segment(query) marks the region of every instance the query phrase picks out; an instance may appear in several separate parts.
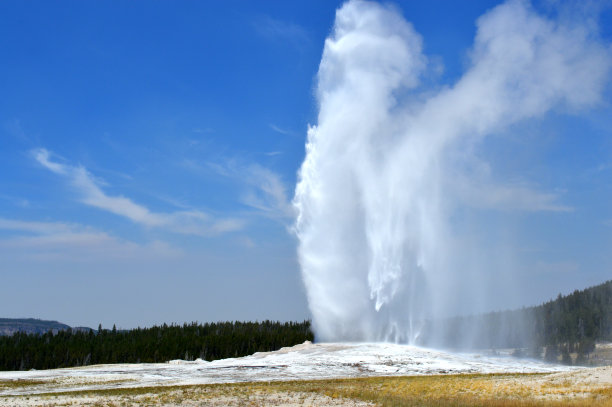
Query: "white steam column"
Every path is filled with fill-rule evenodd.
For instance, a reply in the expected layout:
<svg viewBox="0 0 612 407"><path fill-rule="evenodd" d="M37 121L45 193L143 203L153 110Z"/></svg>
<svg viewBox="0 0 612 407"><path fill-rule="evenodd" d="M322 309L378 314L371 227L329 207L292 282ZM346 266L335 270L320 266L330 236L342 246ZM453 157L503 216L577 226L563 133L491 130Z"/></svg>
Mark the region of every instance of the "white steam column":
<svg viewBox="0 0 612 407"><path fill-rule="evenodd" d="M319 104L318 124L309 128L305 159L300 171L294 201L297 211L296 230L299 240L299 258L318 341L415 341L423 319L441 314L458 286L466 296L461 274L470 252L457 243L460 234L448 220L458 206L467 205L466 191L480 191L469 184L468 164L456 159L464 150L513 123L543 115L552 108L580 109L598 102L611 66L610 48L593 39L589 26L559 24L536 14L526 1L511 1L497 7L479 19L469 68L453 87L424 87L419 79L429 71L428 59L422 54L422 39L394 8L364 1L350 1L337 11L333 32L326 41L318 75L317 96ZM471 296L484 288L474 281ZM502 186L488 185L499 192Z"/></svg>

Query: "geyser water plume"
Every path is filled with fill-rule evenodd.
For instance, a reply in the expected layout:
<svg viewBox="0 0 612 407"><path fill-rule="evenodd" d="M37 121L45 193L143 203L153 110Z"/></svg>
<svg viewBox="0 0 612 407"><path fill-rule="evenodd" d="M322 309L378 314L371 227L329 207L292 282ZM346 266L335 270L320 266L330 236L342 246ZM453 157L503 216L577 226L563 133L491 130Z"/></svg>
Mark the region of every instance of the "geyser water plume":
<svg viewBox="0 0 612 407"><path fill-rule="evenodd" d="M578 109L598 103L611 66L610 48L597 41L587 25L559 23L538 15L526 1L510 1L495 8L479 19L469 69L452 87L424 88L420 80L428 70L428 60L422 52L422 39L395 8L365 1L349 1L337 11L333 32L326 41L318 74L317 95L319 105L318 124L309 128L305 159L300 170L294 201L298 214L295 227L299 240L298 253L317 339L412 342L417 338L422 320L441 314L454 286L462 277L460 250L449 218L458 207L477 199L477 205L494 205L506 200L518 206L532 204L553 208L560 207L538 191L505 189L491 184L486 188L469 184L469 165L455 158L487 136L492 135L517 122L541 116L553 108ZM480 288L474 283L474 296Z"/></svg>

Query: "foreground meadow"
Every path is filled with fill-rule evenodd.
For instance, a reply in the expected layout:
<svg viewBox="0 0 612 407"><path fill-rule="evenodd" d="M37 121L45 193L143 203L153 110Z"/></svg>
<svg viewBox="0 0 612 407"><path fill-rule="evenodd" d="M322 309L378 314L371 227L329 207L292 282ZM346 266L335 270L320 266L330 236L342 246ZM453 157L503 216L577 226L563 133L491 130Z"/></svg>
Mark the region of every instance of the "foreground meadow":
<svg viewBox="0 0 612 407"><path fill-rule="evenodd" d="M321 380L171 386L115 388L81 391L53 392L52 388L60 383L54 382L19 380L0 381L0 389L38 389L46 385L50 391L42 394L27 394L0 397L0 406L92 406L121 407L145 405L150 406L269 406L458 406L524 407L537 406L612 406L612 367L601 367L568 372L536 374L471 374L360 378Z"/></svg>

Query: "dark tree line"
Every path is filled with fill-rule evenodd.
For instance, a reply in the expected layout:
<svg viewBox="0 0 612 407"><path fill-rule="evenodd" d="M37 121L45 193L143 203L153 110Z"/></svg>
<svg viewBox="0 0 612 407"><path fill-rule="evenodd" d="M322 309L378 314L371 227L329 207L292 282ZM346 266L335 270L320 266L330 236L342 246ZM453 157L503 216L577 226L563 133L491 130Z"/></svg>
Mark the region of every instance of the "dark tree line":
<svg viewBox="0 0 612 407"><path fill-rule="evenodd" d="M43 369L109 363L163 362L174 359L193 360L197 358L208 360L244 356L260 351L272 351L287 346L292 346L314 338L309 321L284 323L266 321L262 322L231 322L156 326L125 331L109 330L72 330L50 331L44 334L30 334L19 332L11 336L0 336L0 370ZM578 354L576 362L581 363L594 348L597 341L612 341L612 280L600 285L574 292L538 306L509 311L494 312L481 315L452 318L426 322L420 337L421 345L455 348L514 348L521 355L571 362L570 353Z"/></svg>
<svg viewBox="0 0 612 407"><path fill-rule="evenodd" d="M163 362L175 359L193 360L199 358L210 361L223 358L243 356L262 351L271 351L313 340L309 321L299 322L265 322L226 322L201 324L167 325L123 331L102 329L85 331L74 331L66 330L41 334L16 333L11 336L0 337L0 370L16 370L43 369L89 365L93 364Z"/></svg>
<svg viewBox="0 0 612 407"><path fill-rule="evenodd" d="M555 299L538 306L509 311L493 312L481 315L451 318L438 321L428 321L421 339L423 344L460 348L515 348L529 356L539 357L546 348L545 358L551 360L563 359L568 361L569 353L577 353L579 358L592 352L597 341L612 341L612 280L600 285L577 291L565 296L560 295Z"/></svg>

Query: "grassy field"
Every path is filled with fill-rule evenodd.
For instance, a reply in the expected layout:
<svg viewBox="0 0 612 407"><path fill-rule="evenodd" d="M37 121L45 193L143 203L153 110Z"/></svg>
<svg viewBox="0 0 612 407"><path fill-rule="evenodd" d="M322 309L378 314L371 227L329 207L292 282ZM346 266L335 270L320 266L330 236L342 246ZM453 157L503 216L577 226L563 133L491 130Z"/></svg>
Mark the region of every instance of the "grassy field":
<svg viewBox="0 0 612 407"><path fill-rule="evenodd" d="M398 377L383 377L310 381L300 381L179 386L142 387L45 394L33 396L0 396L0 406L25 405L65 406L80 405L103 407L123 407L141 405L163 406L186 405L200 406L205 405L221 405L252 406L283 405L289 406L310 405L360 405L395 406L467 406L502 407L559 406L612 406L612 386L588 383L572 379L571 375L529 374L490 374L486 375L453 375ZM12 386L29 386L26 381ZM0 389L9 384L0 382ZM37 382L31 386L41 385Z"/></svg>

